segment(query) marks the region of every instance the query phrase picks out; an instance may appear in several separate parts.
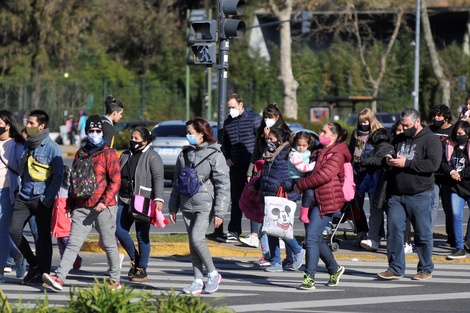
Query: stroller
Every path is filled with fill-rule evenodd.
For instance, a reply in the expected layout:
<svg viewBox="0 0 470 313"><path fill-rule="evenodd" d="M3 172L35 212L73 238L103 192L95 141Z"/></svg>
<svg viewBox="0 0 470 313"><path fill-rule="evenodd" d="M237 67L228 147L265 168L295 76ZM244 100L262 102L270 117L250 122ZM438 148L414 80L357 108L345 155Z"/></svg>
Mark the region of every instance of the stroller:
<svg viewBox="0 0 470 313"><path fill-rule="evenodd" d="M340 211L334 214L331 224L331 228L327 233L330 248L334 252L339 249L340 240L336 238L337 232L343 231L343 235L344 239L348 239L347 238L346 232L352 230L357 235L356 221L359 217L360 213L357 207L355 200L345 203ZM341 227L342 223L346 223L348 227Z"/></svg>

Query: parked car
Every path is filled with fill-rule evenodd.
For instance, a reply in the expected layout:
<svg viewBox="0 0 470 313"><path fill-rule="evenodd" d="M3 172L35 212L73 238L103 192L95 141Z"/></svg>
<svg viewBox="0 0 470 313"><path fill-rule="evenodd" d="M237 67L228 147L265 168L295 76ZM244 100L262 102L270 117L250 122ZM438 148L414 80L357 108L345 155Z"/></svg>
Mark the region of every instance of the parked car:
<svg viewBox="0 0 470 313"><path fill-rule="evenodd" d="M142 127L150 128L154 126L156 122L146 121L125 121L123 122L119 122L119 123L115 125L114 130L115 128L115 133L122 133L122 132L127 130L130 132L135 128L139 126L144 126Z"/></svg>
<svg viewBox="0 0 470 313"><path fill-rule="evenodd" d="M377 112L375 114L378 120L386 129L390 129L396 121L400 120L400 113L393 113ZM357 124L358 114L351 114L346 120L346 124L350 126L354 126L354 128Z"/></svg>
<svg viewBox="0 0 470 313"><path fill-rule="evenodd" d="M156 137L152 144L153 149L161 156L164 166L164 178L173 180L174 170L177 158L182 149L182 147L189 144L186 138L187 131L186 130L186 121L180 120L172 120L168 121L163 121L157 124L151 131ZM215 138L217 138L217 122L209 122L213 130Z"/></svg>

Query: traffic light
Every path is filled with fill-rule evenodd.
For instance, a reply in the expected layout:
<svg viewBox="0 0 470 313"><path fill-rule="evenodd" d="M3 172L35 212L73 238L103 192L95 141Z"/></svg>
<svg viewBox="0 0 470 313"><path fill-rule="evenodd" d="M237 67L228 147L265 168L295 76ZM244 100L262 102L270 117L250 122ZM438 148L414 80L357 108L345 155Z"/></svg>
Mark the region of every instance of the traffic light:
<svg viewBox="0 0 470 313"><path fill-rule="evenodd" d="M311 21L313 17L313 16L312 12L306 11L301 11L301 33L304 34L309 33L311 30Z"/></svg>
<svg viewBox="0 0 470 313"><path fill-rule="evenodd" d="M241 16L245 13L246 9L246 4L244 0L222 0L222 15L226 17L221 19L220 36L221 39L239 38L243 38L246 30L246 26L244 22L240 20L231 18L232 17L237 16L235 17Z"/></svg>
<svg viewBox="0 0 470 313"><path fill-rule="evenodd" d="M202 64L211 65L216 63L216 53L217 31L217 22L214 20L201 20L199 21L195 21L190 24L190 34L188 40L189 43L192 44L191 47L193 54L194 64Z"/></svg>

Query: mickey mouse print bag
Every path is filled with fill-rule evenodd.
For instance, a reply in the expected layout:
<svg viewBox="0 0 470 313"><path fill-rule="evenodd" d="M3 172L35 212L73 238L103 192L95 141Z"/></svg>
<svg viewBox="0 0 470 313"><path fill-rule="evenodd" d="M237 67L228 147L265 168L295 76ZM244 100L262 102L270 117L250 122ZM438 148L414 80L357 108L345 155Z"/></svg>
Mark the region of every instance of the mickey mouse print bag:
<svg viewBox="0 0 470 313"><path fill-rule="evenodd" d="M294 216L297 205L294 201L288 200L287 192L280 186L276 196L265 196L264 199L265 203L264 210L264 218L262 231L270 235L285 239L293 239L293 230Z"/></svg>

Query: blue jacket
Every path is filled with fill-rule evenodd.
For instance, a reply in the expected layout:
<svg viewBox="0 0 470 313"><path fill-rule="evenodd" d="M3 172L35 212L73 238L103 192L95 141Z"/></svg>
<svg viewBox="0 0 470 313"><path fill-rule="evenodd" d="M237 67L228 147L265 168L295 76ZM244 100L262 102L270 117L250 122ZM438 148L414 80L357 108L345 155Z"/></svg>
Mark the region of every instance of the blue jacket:
<svg viewBox="0 0 470 313"><path fill-rule="evenodd" d="M5 155L8 162L8 166L12 169L18 174L20 170L20 166L21 156L23 152L24 148L24 144L15 142L14 139L10 139L13 141L8 151L5 151ZM7 175L6 179L10 181L10 202L13 204L15 201L15 192L18 191L20 181L18 175L14 173L10 170L7 170Z"/></svg>
<svg viewBox="0 0 470 313"><path fill-rule="evenodd" d="M26 163L22 180L21 188L19 193L24 199L29 200L39 198L44 205L48 207L52 207L56 196L63 182L63 161L61 149L50 137L48 137L42 141L41 144L34 149L30 151L30 155L34 157L34 159L40 163L49 165L51 168L51 176L44 182L34 182L29 174L27 163ZM28 149L30 143L26 142L25 151ZM22 158L25 157L25 153L23 153Z"/></svg>
<svg viewBox="0 0 470 313"><path fill-rule="evenodd" d="M232 168L242 169L246 170L249 166L255 143L257 130L261 122L261 116L260 116L248 108L245 108L241 115L236 118L228 117L224 122L222 146L222 151L226 159L231 159L234 164Z"/></svg>

